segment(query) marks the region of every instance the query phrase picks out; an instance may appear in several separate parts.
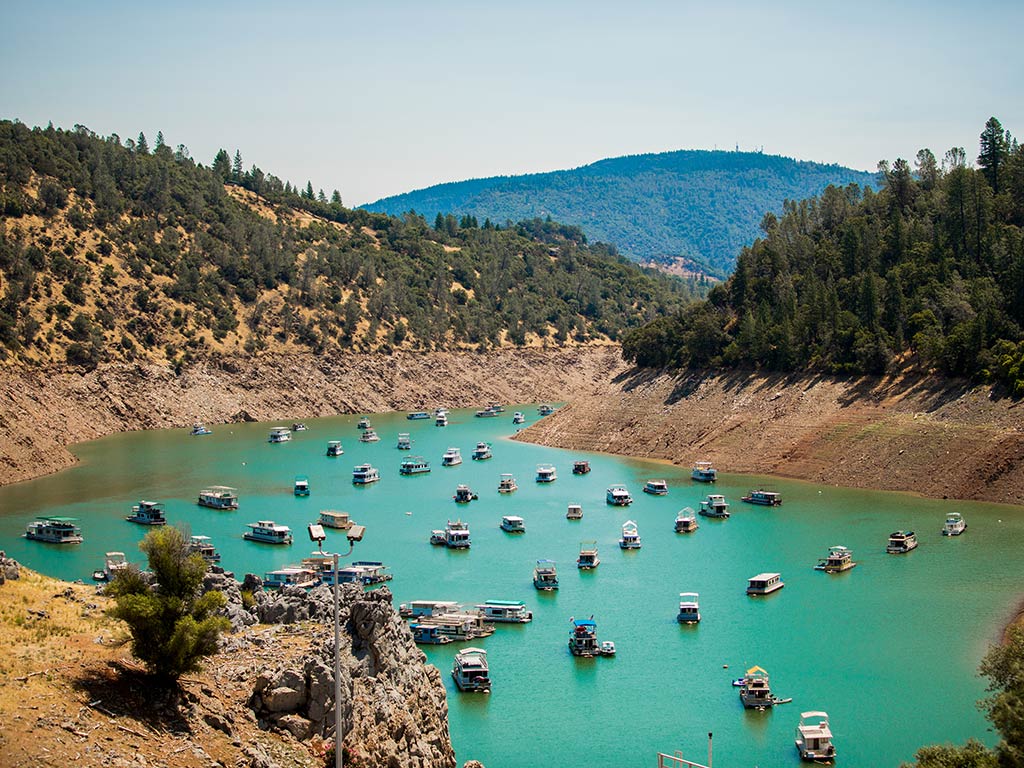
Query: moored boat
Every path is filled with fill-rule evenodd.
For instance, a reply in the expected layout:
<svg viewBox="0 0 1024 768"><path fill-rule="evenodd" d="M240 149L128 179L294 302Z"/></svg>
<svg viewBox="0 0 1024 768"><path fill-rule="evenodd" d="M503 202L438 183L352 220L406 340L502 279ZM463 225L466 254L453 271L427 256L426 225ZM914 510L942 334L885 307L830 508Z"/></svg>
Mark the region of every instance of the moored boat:
<svg viewBox="0 0 1024 768"><path fill-rule="evenodd" d="M28 525L24 535L26 539L58 544L68 544L81 543L83 539L80 528L74 524L77 519L70 517L48 516L41 516Z"/></svg>
<svg viewBox="0 0 1024 768"><path fill-rule="evenodd" d="M399 615L403 618L420 618L426 616L436 616L456 612L460 609L458 603L454 601L416 600L400 604Z"/></svg>
<svg viewBox="0 0 1024 768"><path fill-rule="evenodd" d="M642 547L641 538L638 532L637 524L631 520L627 520L622 527L622 532L619 541L619 545L621 549L638 549Z"/></svg>
<svg viewBox="0 0 1024 768"><path fill-rule="evenodd" d="M490 677L486 651L478 648L466 648L455 655L452 672L452 676L457 688L461 691L489 693L492 685Z"/></svg>
<svg viewBox="0 0 1024 768"><path fill-rule="evenodd" d="M433 529L431 533L429 540L432 545L445 545L447 540L446 531L442 529Z"/></svg>
<svg viewBox="0 0 1024 768"><path fill-rule="evenodd" d="M163 504L160 502L156 502L143 500L131 508L132 514L124 518L128 521L144 525L165 525L167 521L165 515Z"/></svg>
<svg viewBox="0 0 1024 768"><path fill-rule="evenodd" d="M471 545L471 539L468 524L460 520L453 521L448 520L445 531L445 546L454 549L468 549Z"/></svg>
<svg viewBox="0 0 1024 768"><path fill-rule="evenodd" d="M811 761L833 761L836 756L836 751L832 741L833 736L829 724L828 713L821 711L803 712L796 730L795 745L802 760Z"/></svg>
<svg viewBox="0 0 1024 768"><path fill-rule="evenodd" d="M235 488L224 486L213 486L202 490L198 494L197 505L218 510L233 510L238 509L238 493Z"/></svg>
<svg viewBox="0 0 1024 768"><path fill-rule="evenodd" d="M440 427L448 427L447 411L440 411L435 414L435 426Z"/></svg>
<svg viewBox="0 0 1024 768"><path fill-rule="evenodd" d="M600 563L598 553L597 542L592 540L581 542L579 555L577 559L577 567L582 570L588 570L596 568Z"/></svg>
<svg viewBox="0 0 1024 768"><path fill-rule="evenodd" d="M294 586L309 590L320 583L320 579L314 571L308 568L292 567L287 567L266 572L263 581L264 589L280 589L286 586Z"/></svg>
<svg viewBox="0 0 1024 768"><path fill-rule="evenodd" d="M402 460L398 471L402 475L412 475L429 473L431 469L428 461L423 456L411 456Z"/></svg>
<svg viewBox="0 0 1024 768"><path fill-rule="evenodd" d="M555 408L548 404L541 404L538 408L538 413L541 417L550 415L554 412Z"/></svg>
<svg viewBox="0 0 1024 768"><path fill-rule="evenodd" d="M717 478L717 471L709 461L698 461L693 466L691 472L691 478L696 481L701 482L715 482Z"/></svg>
<svg viewBox="0 0 1024 768"><path fill-rule="evenodd" d="M667 481L660 479L652 479L647 481L643 489L644 492L653 495L667 495L668 491Z"/></svg>
<svg viewBox="0 0 1024 768"><path fill-rule="evenodd" d="M108 582L114 579L119 571L128 570L129 564L123 552L113 551L105 553L104 563L104 567L93 572L92 578L96 581L104 582Z"/></svg>
<svg viewBox="0 0 1024 768"><path fill-rule="evenodd" d="M331 457L335 457L343 455L344 453L342 441L338 440L333 440L328 442L328 445L326 451L326 456Z"/></svg>
<svg viewBox="0 0 1024 768"><path fill-rule="evenodd" d="M500 623L527 623L532 621L533 616L531 611L527 610L524 602L520 601L489 600L475 606L485 620Z"/></svg>
<svg viewBox="0 0 1024 768"><path fill-rule="evenodd" d="M757 708L761 709L773 706L775 701L770 688L768 673L760 666L755 666L745 672L739 692L739 698L745 708Z"/></svg>
<svg viewBox="0 0 1024 768"><path fill-rule="evenodd" d="M468 485L463 484L459 484L453 497L454 501L457 503L468 503L478 499L478 495L472 492Z"/></svg>
<svg viewBox="0 0 1024 768"><path fill-rule="evenodd" d="M521 533L525 532L525 524L524 520L521 516L507 515L502 517L500 528L505 531L511 533Z"/></svg>
<svg viewBox="0 0 1024 768"><path fill-rule="evenodd" d="M221 561L221 556L216 550L209 536L201 535L191 535L188 547L189 554L198 554L209 563L215 563Z"/></svg>
<svg viewBox="0 0 1024 768"><path fill-rule="evenodd" d="M430 625L418 623L414 623L410 625L413 636L414 642L421 644L445 644L453 642L452 638L442 633L442 627L435 625Z"/></svg>
<svg viewBox="0 0 1024 768"><path fill-rule="evenodd" d="M353 468L353 477L352 481L354 485L366 485L376 482L380 480L379 470L368 463L357 465Z"/></svg>
<svg viewBox="0 0 1024 768"><path fill-rule="evenodd" d="M501 475L498 486L498 492L506 494L515 492L518 488L517 484L513 475L506 473Z"/></svg>
<svg viewBox="0 0 1024 768"><path fill-rule="evenodd" d="M730 515L729 510L729 506L722 494L709 494L700 504L699 514L711 518L727 519Z"/></svg>
<svg viewBox="0 0 1024 768"><path fill-rule="evenodd" d="M591 469L589 461L585 460L575 460L573 466L572 473L575 475L584 475L589 473Z"/></svg>
<svg viewBox="0 0 1024 768"><path fill-rule="evenodd" d="M489 418L498 417L500 412L489 407L475 412L475 417L480 418Z"/></svg>
<svg viewBox="0 0 1024 768"><path fill-rule="evenodd" d="M699 623L701 619L699 608L699 593L680 593L679 609L677 615L677 622L685 624L690 624Z"/></svg>
<svg viewBox="0 0 1024 768"><path fill-rule="evenodd" d="M344 530L350 529L353 524L349 513L341 511L331 510L320 510L318 523L323 526L335 529Z"/></svg>
<svg viewBox="0 0 1024 768"><path fill-rule="evenodd" d="M620 484L616 484L609 487L606 492L606 503L615 506L629 506L633 501L625 485Z"/></svg>
<svg viewBox="0 0 1024 768"><path fill-rule="evenodd" d="M363 443L377 442L381 439L373 429L366 429L360 434L359 441Z"/></svg>
<svg viewBox="0 0 1024 768"><path fill-rule="evenodd" d="M306 431L308 428L304 423L300 422L294 422L291 428L293 432Z"/></svg>
<svg viewBox="0 0 1024 768"><path fill-rule="evenodd" d="M515 412L513 416L512 423L516 425L525 423L525 415L521 412Z"/></svg>
<svg viewBox="0 0 1024 768"><path fill-rule="evenodd" d="M363 416L358 420L357 425L357 429L362 430L368 430L372 428L370 420L367 416Z"/></svg>
<svg viewBox="0 0 1024 768"><path fill-rule="evenodd" d="M426 411L417 411L408 413L406 418L409 420L424 420L430 418L430 414Z"/></svg>
<svg viewBox="0 0 1024 768"><path fill-rule="evenodd" d="M291 441L292 437L291 430L285 427L274 427L269 431L268 442L273 443L282 443Z"/></svg>
<svg viewBox="0 0 1024 768"><path fill-rule="evenodd" d="M252 541L274 544L285 544L290 545L293 540L291 530L288 526L276 524L274 521L257 521L259 522L247 524L250 530L243 534L243 538Z"/></svg>
<svg viewBox="0 0 1024 768"><path fill-rule="evenodd" d="M741 498L742 501L750 504L766 506L778 506L782 504L781 493L762 490L752 490L746 495Z"/></svg>
<svg viewBox="0 0 1024 768"><path fill-rule="evenodd" d="M571 503L567 505L566 519L573 520L579 520L583 518L583 512L582 505L575 503Z"/></svg>
<svg viewBox="0 0 1024 768"><path fill-rule="evenodd" d="M837 545L829 548L827 556L819 560L818 564L814 566L814 569L824 571L830 573L837 573L852 569L858 564L852 560L852 554L850 550L844 546Z"/></svg>
<svg viewBox="0 0 1024 768"><path fill-rule="evenodd" d="M442 456L442 466L448 467L449 466L456 466L462 464L462 459L460 449L456 447L449 447Z"/></svg>
<svg viewBox="0 0 1024 768"><path fill-rule="evenodd" d="M912 531L901 531L892 532L889 537L886 552L892 554L899 554L906 553L916 548L918 545L916 534Z"/></svg>
<svg viewBox="0 0 1024 768"><path fill-rule="evenodd" d="M553 483L557 478L556 468L550 464L538 464L536 472L536 483Z"/></svg>
<svg viewBox="0 0 1024 768"><path fill-rule="evenodd" d="M616 653L616 647L614 641L606 640L599 643L599 654L602 656L614 656Z"/></svg>
<svg viewBox="0 0 1024 768"><path fill-rule="evenodd" d="M201 436L208 435L212 434L212 430L208 429L203 423L199 422L195 422L189 434L192 436Z"/></svg>
<svg viewBox="0 0 1024 768"><path fill-rule="evenodd" d="M309 496L311 491L308 477L303 475L295 476L294 483L294 489L293 491L295 496L304 497Z"/></svg>
<svg viewBox="0 0 1024 768"><path fill-rule="evenodd" d="M967 526L962 514L958 512L952 512L947 515L942 531L942 535L949 536L955 536L963 533Z"/></svg>
<svg viewBox="0 0 1024 768"><path fill-rule="evenodd" d="M533 573L533 582L536 589L542 591L550 591L557 590L559 586L555 561L545 559L537 560Z"/></svg>
<svg viewBox="0 0 1024 768"><path fill-rule="evenodd" d="M338 569L338 583L355 583L370 586L392 580L393 576L387 571L388 567L379 561L356 561L347 567Z"/></svg>
<svg viewBox="0 0 1024 768"><path fill-rule="evenodd" d="M689 507L684 507L676 516L674 524L674 530L678 533L687 533L695 531L699 527L694 510Z"/></svg>
<svg viewBox="0 0 1024 768"><path fill-rule="evenodd" d="M597 637L596 623L592 618L580 620L571 619L572 626L569 634L568 647L573 656L594 657L600 655L600 649Z"/></svg>
<svg viewBox="0 0 1024 768"><path fill-rule="evenodd" d="M487 443L483 442L478 442L471 455L471 459L479 461L492 458L491 446Z"/></svg>
<svg viewBox="0 0 1024 768"><path fill-rule="evenodd" d="M409 433L398 433L396 448L399 450L411 450L412 440Z"/></svg>
<svg viewBox="0 0 1024 768"><path fill-rule="evenodd" d="M753 596L760 596L770 594L784 587L784 584L779 573L762 573L749 579L746 594Z"/></svg>

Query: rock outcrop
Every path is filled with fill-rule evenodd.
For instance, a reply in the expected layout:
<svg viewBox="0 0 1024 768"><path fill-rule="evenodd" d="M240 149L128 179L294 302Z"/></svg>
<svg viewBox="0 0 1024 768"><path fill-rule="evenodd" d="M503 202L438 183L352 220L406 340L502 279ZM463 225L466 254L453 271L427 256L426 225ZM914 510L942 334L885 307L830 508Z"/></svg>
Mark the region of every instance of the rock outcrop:
<svg viewBox="0 0 1024 768"><path fill-rule="evenodd" d="M0 585L4 584L6 580L13 580L18 579L20 574L18 562L12 558L8 558L4 551L0 551Z"/></svg>

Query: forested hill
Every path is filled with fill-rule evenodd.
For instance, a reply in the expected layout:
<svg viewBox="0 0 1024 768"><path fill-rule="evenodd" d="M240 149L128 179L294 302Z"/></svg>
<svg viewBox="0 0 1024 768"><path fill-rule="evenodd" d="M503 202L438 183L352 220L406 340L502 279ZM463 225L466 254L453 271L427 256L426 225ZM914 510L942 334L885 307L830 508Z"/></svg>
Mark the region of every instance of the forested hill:
<svg viewBox="0 0 1024 768"><path fill-rule="evenodd" d="M828 188L819 198L788 204L782 217L766 216L763 237L741 252L734 275L709 293L708 299L677 314L663 317L629 334L622 344L626 358L645 366L731 366L844 373L879 373L896 364L909 364L976 379L1004 381L1018 397L1024 391L1024 149L993 117L985 125L976 162L962 147L949 150L940 163L927 148L917 154L915 170L902 158L880 167L886 182L880 191Z"/></svg>
<svg viewBox="0 0 1024 768"><path fill-rule="evenodd" d="M136 141L96 135L84 127L35 129L4 120L0 124L0 360L94 365L102 360L165 359L178 364L196 357L235 352L416 349L420 350L575 344L615 340L627 328L678 309L704 288L639 268L604 245L588 246L580 229L539 220L499 227L467 217L442 217L433 228L418 216L395 217L342 207L340 196L297 189L254 166L244 171L240 153L219 152L210 168L197 164L181 144L173 151L159 134L152 147L142 133Z"/></svg>
<svg viewBox="0 0 1024 768"><path fill-rule="evenodd" d="M678 256L705 265L721 276L731 271L740 248L753 243L765 211L781 212L784 200L806 198L820 193L827 185L871 185L875 175L839 167L756 153L688 150L607 159L574 170L448 183L384 199L362 207L368 210L396 214L414 210L431 220L438 214L471 215L500 222L550 216L561 222L580 226L591 239L614 243L621 252L639 261L671 261Z"/></svg>

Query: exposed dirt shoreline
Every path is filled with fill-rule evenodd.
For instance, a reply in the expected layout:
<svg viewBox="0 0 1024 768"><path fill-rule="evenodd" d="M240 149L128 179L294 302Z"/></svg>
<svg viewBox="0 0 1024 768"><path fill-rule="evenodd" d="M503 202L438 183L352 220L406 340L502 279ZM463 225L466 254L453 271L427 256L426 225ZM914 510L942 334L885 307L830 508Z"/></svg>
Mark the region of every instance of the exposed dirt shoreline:
<svg viewBox="0 0 1024 768"><path fill-rule="evenodd" d="M973 499L1024 505L1024 405L986 387L922 376L845 379L748 373L708 374L639 371L624 364L617 346L495 351L488 353L367 354L330 359L295 355L227 358L195 364L178 375L164 365L110 364L87 373L72 369L6 368L0 380L0 484L9 484L63 469L76 462L67 446L122 431L189 426L193 421L292 420L345 413L482 405L488 402L568 401L568 405L519 435L520 439L564 448L601 451L689 465L693 460L710 459L726 472L768 474L844 486L909 491L928 496Z"/></svg>

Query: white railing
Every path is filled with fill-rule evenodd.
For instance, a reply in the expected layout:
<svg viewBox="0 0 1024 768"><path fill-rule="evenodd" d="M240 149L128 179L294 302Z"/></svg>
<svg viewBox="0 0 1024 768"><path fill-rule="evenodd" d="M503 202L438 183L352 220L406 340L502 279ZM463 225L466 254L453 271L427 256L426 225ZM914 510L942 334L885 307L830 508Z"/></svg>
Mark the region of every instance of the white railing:
<svg viewBox="0 0 1024 768"><path fill-rule="evenodd" d="M709 768L709 766L686 760L682 756L682 752L676 752L674 755L670 755L662 753L658 753L658 768Z"/></svg>

